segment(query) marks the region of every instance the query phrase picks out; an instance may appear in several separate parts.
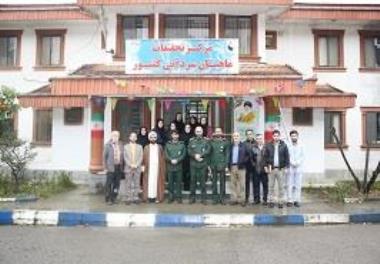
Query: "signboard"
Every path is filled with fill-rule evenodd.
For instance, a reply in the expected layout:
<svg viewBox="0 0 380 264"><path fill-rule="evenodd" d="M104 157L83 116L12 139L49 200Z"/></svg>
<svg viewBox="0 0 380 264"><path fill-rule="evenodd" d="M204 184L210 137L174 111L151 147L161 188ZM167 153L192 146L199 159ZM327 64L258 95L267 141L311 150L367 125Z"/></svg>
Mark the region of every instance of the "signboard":
<svg viewBox="0 0 380 264"><path fill-rule="evenodd" d="M264 130L264 104L262 98L250 96L235 98L234 101L234 131L239 132L240 136L245 140L245 133L247 129L252 129L255 134L263 134Z"/></svg>
<svg viewBox="0 0 380 264"><path fill-rule="evenodd" d="M126 74L213 74L238 74L239 70L238 58L239 54L238 39L141 39L139 40L126 40L125 44L126 52L125 70Z"/></svg>

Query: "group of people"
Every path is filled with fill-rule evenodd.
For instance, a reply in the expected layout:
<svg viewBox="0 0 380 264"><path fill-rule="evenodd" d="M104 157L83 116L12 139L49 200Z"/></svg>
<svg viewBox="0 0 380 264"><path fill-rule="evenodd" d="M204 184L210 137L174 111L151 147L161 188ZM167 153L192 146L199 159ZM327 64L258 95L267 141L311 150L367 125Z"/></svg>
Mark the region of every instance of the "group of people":
<svg viewBox="0 0 380 264"><path fill-rule="evenodd" d="M304 159L303 149L298 140L298 133L295 129L290 132L290 141L287 145L280 137L280 131L273 130L273 140L265 145L262 134L254 134L253 130L247 129L246 134L246 140L242 141L239 132L234 132L230 141L220 128L216 128L210 137L206 137L204 125L197 124L193 127L189 124L184 124L178 116L170 125L168 131L164 130L163 120L159 119L155 128L148 132L146 128L140 130L139 134L132 132L129 136L129 142L124 145L119 141L119 131L113 131L104 149L104 163L107 173L105 201L110 204L114 203L119 192L120 179L125 178L124 192L122 198L126 204L145 202L161 203L165 198L165 182L167 182L167 200L170 204L175 201L182 203L182 192L185 181L183 176L190 171L190 180L189 185L190 191L189 204L195 203L197 190L200 194L200 200L202 204L207 204L206 182L211 176L212 186L212 204L226 204L226 174L230 174L230 193L229 204L234 205L239 204L245 207L250 201L250 195L253 190L253 199L252 204L260 204L267 205L272 208L277 204L280 209L285 205L299 207L301 199L302 164Z"/></svg>

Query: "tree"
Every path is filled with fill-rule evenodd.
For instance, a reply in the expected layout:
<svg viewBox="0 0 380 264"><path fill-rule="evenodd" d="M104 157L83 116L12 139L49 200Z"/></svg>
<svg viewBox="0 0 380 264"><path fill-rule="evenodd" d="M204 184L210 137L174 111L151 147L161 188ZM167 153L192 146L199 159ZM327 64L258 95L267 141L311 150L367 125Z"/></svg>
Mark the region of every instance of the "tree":
<svg viewBox="0 0 380 264"><path fill-rule="evenodd" d="M350 174L354 180L356 187L358 191L359 192L365 195L368 195L380 172L380 160L377 165L377 166L373 172L372 173L370 180L368 182L368 172L369 158L371 146L371 145L367 140L366 152L365 167L364 172L363 181L361 182L349 163L343 149L341 142L338 137L336 133L336 129L332 126L331 133L346 165L350 173Z"/></svg>
<svg viewBox="0 0 380 264"><path fill-rule="evenodd" d="M0 162L6 165L10 170L12 178L14 182L14 191L17 192L19 187L20 182L24 176L27 164L36 156L31 147L25 141L18 139L16 135L13 132L13 125L12 118L19 108L16 98L17 98L17 93L12 89L5 86L1 86L0 91Z"/></svg>

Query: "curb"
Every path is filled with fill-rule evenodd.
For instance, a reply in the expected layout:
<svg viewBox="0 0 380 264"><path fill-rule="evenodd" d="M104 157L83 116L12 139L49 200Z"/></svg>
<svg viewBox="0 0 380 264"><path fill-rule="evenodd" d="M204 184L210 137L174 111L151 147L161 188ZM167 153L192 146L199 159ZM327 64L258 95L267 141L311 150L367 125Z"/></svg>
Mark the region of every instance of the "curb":
<svg viewBox="0 0 380 264"><path fill-rule="evenodd" d="M380 213L329 214L296 214L292 215L252 214L151 214L145 213L141 214L119 213L89 212L54 211L42 210L28 210L0 210L0 225L33 225L56 226L64 226L68 227L75 226L92 226L115 227L226 227L241 227L264 226L278 226L297 225L301 226L312 225L320 225L360 223L380 223Z"/></svg>
<svg viewBox="0 0 380 264"><path fill-rule="evenodd" d="M26 196L24 197L0 197L0 202L33 202L38 200L38 197L34 196Z"/></svg>

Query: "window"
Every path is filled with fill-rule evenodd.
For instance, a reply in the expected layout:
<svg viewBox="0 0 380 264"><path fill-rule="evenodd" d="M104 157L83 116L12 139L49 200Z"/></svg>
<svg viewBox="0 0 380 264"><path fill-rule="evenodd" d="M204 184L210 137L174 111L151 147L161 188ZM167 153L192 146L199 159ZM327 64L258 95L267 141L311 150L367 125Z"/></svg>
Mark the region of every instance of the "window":
<svg viewBox="0 0 380 264"><path fill-rule="evenodd" d="M266 31L266 49L277 49L277 32L275 31Z"/></svg>
<svg viewBox="0 0 380 264"><path fill-rule="evenodd" d="M315 69L329 69L335 70L339 69L344 70L343 42L344 30L313 30L314 38L315 65Z"/></svg>
<svg viewBox="0 0 380 264"><path fill-rule="evenodd" d="M115 59L125 59L125 39L144 39L153 38L153 29L154 17L153 15L147 16L127 16L117 15L117 23L116 46L116 50Z"/></svg>
<svg viewBox="0 0 380 264"><path fill-rule="evenodd" d="M293 125L306 126L312 126L313 124L313 109L311 108L293 108Z"/></svg>
<svg viewBox="0 0 380 264"><path fill-rule="evenodd" d="M257 15L249 16L230 16L220 15L219 22L220 20L220 36L226 38L237 38L239 41L239 53L241 58L252 58L257 59Z"/></svg>
<svg viewBox="0 0 380 264"><path fill-rule="evenodd" d="M18 68L20 65L21 42L22 30L5 30L0 32L0 69L11 69Z"/></svg>
<svg viewBox="0 0 380 264"><path fill-rule="evenodd" d="M251 17L242 17L230 16L226 16L224 22L225 20L224 27L224 37L227 38L237 38L239 41L239 54L242 55L249 55L251 52L251 30L252 26Z"/></svg>
<svg viewBox="0 0 380 264"><path fill-rule="evenodd" d="M49 145L51 144L52 134L52 110L48 109L40 110L40 109L34 111L34 127L33 140L34 144L41 145Z"/></svg>
<svg viewBox="0 0 380 264"><path fill-rule="evenodd" d="M367 142L368 143L372 146L376 147L380 147L380 106L379 108L373 107L364 107L366 108L361 108L362 112L363 134L363 146L367 146Z"/></svg>
<svg viewBox="0 0 380 264"><path fill-rule="evenodd" d="M332 147L336 147L336 143L331 133L331 129L334 127L339 140L341 141L342 146L345 146L345 112L343 111L325 111L324 120L324 129L325 147L329 148Z"/></svg>
<svg viewBox="0 0 380 264"><path fill-rule="evenodd" d="M66 29L60 30L36 30L37 40L37 51L36 64L37 68L62 68L64 64L64 44Z"/></svg>
<svg viewBox="0 0 380 264"><path fill-rule="evenodd" d="M360 51L361 65L361 69L365 69L363 70L369 69L380 70L380 31L359 31L360 37Z"/></svg>
<svg viewBox="0 0 380 264"><path fill-rule="evenodd" d="M81 125L83 122L83 108L77 107L74 108L64 109L64 124L67 125Z"/></svg>
<svg viewBox="0 0 380 264"><path fill-rule="evenodd" d="M201 16L194 16L172 15L168 15L164 17L165 33L165 38L207 38L211 37L209 33L210 26L209 19L209 15Z"/></svg>

